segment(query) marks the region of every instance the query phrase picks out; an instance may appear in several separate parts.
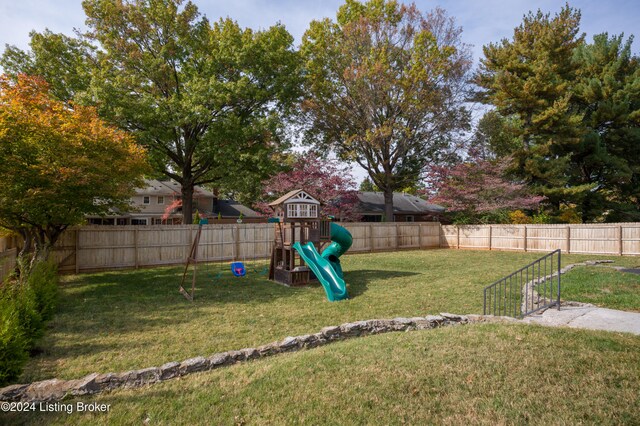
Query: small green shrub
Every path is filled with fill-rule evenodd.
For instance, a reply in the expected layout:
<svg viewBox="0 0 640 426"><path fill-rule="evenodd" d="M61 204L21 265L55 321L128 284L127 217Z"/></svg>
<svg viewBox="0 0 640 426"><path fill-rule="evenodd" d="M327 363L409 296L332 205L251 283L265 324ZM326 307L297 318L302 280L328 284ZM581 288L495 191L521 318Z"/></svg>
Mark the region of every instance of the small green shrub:
<svg viewBox="0 0 640 426"><path fill-rule="evenodd" d="M51 262L41 262L34 266L26 280L22 282L16 279L5 281L0 290L0 385L16 380L19 376L28 357L28 351L34 347L38 339L43 336L45 320L51 319L55 310L58 296L58 279L56 266Z"/></svg>
<svg viewBox="0 0 640 426"><path fill-rule="evenodd" d="M3 284L1 297L7 305L7 310L11 311L15 314L23 336L27 343L27 347L32 347L36 340L42 336L44 324L42 317L37 308L35 292L27 286L21 284L17 281L10 281Z"/></svg>
<svg viewBox="0 0 640 426"><path fill-rule="evenodd" d="M37 311L39 312L43 321L50 320L53 316L57 304L58 296L58 287L59 281L57 267L55 263L51 261L38 263L34 266L27 280L27 287L32 291Z"/></svg>
<svg viewBox="0 0 640 426"><path fill-rule="evenodd" d="M7 297L6 291L0 297L0 385L4 385L16 380L19 376L25 363L28 358L28 343L25 337L23 328L20 323L19 314L16 308L16 300Z"/></svg>

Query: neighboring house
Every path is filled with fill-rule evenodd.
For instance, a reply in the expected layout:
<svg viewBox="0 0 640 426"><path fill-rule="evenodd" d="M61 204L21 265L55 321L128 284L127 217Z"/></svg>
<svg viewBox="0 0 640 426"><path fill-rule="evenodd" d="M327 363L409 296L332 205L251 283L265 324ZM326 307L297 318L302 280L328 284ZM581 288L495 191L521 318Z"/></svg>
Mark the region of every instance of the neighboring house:
<svg viewBox="0 0 640 426"><path fill-rule="evenodd" d="M136 189L135 195L131 198L132 211L125 213L114 211L111 215L103 217L95 216L88 216L87 220L89 224L120 225L144 225L167 224L182 224L182 208L179 203L181 196L181 185L173 180L164 181L145 179L146 187ZM257 219L262 217L259 213L233 200L219 200L214 193L196 185L194 189L193 202L193 213L198 212L200 216L214 219L219 217L223 219L237 219L241 214L243 218L252 219Z"/></svg>
<svg viewBox="0 0 640 426"><path fill-rule="evenodd" d="M425 200L417 196L401 193L394 193L393 201L394 221L399 222L438 221L445 211L444 207L429 203ZM368 192L358 191L359 204L358 209L362 216L361 221L366 222L382 222L385 208L384 195L382 192Z"/></svg>

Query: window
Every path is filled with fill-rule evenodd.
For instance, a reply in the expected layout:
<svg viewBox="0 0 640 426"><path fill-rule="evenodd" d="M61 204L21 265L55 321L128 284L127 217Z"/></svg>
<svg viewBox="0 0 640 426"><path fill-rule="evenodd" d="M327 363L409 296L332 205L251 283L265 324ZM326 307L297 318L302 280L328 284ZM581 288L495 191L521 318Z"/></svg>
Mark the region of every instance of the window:
<svg viewBox="0 0 640 426"><path fill-rule="evenodd" d="M407 221L405 222L414 222L415 220L414 221L414 216L408 215L405 220Z"/></svg>
<svg viewBox="0 0 640 426"><path fill-rule="evenodd" d="M317 209L317 205L313 204L287 204L287 214L288 218L315 218L318 216Z"/></svg>
<svg viewBox="0 0 640 426"><path fill-rule="evenodd" d="M131 225L147 225L147 219L145 218L141 219L131 219Z"/></svg>
<svg viewBox="0 0 640 426"><path fill-rule="evenodd" d="M148 196L143 196L143 204L147 205L150 204L150 197Z"/></svg>
<svg viewBox="0 0 640 426"><path fill-rule="evenodd" d="M164 196L158 196L157 199L157 204L164 204Z"/></svg>

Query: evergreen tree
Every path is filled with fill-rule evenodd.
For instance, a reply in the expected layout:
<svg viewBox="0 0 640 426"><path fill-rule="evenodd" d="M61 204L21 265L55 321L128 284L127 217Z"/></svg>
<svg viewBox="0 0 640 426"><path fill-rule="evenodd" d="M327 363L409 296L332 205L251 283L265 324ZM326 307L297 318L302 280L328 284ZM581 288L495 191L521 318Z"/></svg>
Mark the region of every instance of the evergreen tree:
<svg viewBox="0 0 640 426"><path fill-rule="evenodd" d="M503 39L500 43L492 43L484 47L484 57L474 81L483 89L479 96L480 101L496 106L497 113L517 122L515 137L520 145L513 153L519 173L535 191L547 197L552 205L559 209L560 203L575 199L576 195L593 189L593 185L570 186L566 172L572 153L581 139L581 115L572 108L572 83L577 76L578 64L572 60L574 50L584 44L584 36L579 34L580 12L566 5L554 18L540 12L526 14L521 25L515 29L512 40Z"/></svg>
<svg viewBox="0 0 640 426"><path fill-rule="evenodd" d="M640 59L631 53L632 37L624 41L622 35L610 37L605 33L594 36L593 43L577 48L573 59L578 68L577 83L573 89L574 101L582 115L583 137L571 156L570 184L574 186L587 185L591 188L577 202L577 209L584 222L605 219L611 221L640 221Z"/></svg>

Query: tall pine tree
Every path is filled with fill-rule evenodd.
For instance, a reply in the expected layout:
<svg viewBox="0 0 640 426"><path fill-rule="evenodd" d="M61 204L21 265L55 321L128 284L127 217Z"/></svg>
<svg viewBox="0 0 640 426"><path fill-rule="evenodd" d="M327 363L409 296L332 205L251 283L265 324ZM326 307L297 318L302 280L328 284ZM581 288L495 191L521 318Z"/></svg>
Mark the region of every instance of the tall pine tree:
<svg viewBox="0 0 640 426"><path fill-rule="evenodd" d="M594 36L593 43L577 48L573 59L578 67L577 83L573 89L575 108L582 112L583 135L571 158L570 185L589 185L591 190L583 194L576 207L584 221L602 220L615 221L640 221L640 127L640 59L631 53L632 37L624 41L622 35L610 37L605 33Z"/></svg>
<svg viewBox="0 0 640 426"><path fill-rule="evenodd" d="M519 123L519 128L513 136L519 143L512 153L517 162L517 169L521 175L534 190L544 196L557 208L563 203L573 199L580 193L591 190L593 186L569 186L566 171L576 144L580 144L581 116L572 109L571 98L572 83L576 77L578 66L572 59L574 50L584 44L584 36L579 34L580 11L565 6L555 17L540 12L527 14L521 25L514 30L513 39L490 44L484 47L484 54L479 71L474 78L476 83L481 89L480 100L495 106L498 113Z"/></svg>

